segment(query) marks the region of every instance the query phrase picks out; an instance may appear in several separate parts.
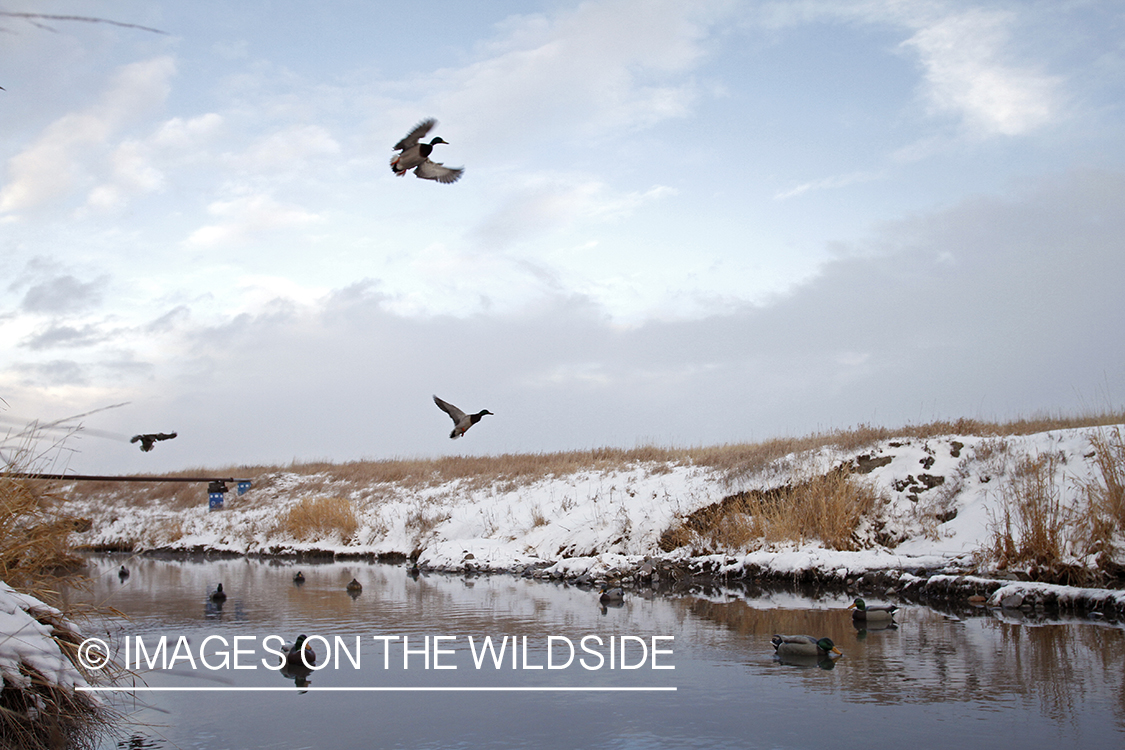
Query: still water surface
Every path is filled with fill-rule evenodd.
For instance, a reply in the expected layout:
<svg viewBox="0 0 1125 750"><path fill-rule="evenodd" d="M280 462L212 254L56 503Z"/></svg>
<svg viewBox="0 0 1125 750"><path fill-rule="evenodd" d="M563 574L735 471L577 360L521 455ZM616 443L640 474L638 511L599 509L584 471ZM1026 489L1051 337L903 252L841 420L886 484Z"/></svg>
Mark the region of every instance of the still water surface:
<svg viewBox="0 0 1125 750"><path fill-rule="evenodd" d="M259 560L179 561L137 558L126 561L132 574L122 583L116 574L121 558L95 558L100 572L90 596L130 618L88 630L134 660L139 640L156 667L142 661L135 684L159 687L288 688L281 691L145 691L108 697L131 721L120 748L566 748L863 748L883 744L905 747L1118 748L1125 742L1125 631L1115 625L1081 620L1034 624L992 615L958 617L921 606L906 606L893 629L860 631L853 626L843 597L812 599L785 592L750 598L733 592L629 598L619 607L601 607L593 591L505 576L467 578L441 575L409 576L403 567L359 563L305 564ZM833 638L845 655L834 663L785 664L776 659L769 641L773 633L802 633ZM303 675L266 668L277 659L264 649L302 634L313 635L321 669ZM505 636L509 639L499 665L482 653L483 638L490 637L497 654ZM534 688L536 691L420 691L416 688L500 688ZM220 581L229 595L220 607L207 597ZM353 577L363 584L363 593L351 597L344 588ZM155 652L162 635L169 645L162 662ZM307 578L301 586L292 581L297 569ZM343 650L324 652L338 638ZM382 693L354 688L396 688Z"/></svg>

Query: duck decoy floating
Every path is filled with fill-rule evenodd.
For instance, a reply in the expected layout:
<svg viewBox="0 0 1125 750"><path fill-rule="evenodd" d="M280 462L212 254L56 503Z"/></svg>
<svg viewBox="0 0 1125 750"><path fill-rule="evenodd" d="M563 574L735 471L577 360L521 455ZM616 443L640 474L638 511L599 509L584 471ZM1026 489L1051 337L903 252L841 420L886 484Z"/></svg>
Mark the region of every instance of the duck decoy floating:
<svg viewBox="0 0 1125 750"><path fill-rule="evenodd" d="M216 602L222 602L226 600L227 596L223 589L223 584L219 583L215 591L210 594L211 601Z"/></svg>
<svg viewBox="0 0 1125 750"><path fill-rule="evenodd" d="M777 654L783 656L824 657L830 655L839 656L843 655L830 638L824 637L819 639L806 635L774 635L771 640Z"/></svg>
<svg viewBox="0 0 1125 750"><path fill-rule="evenodd" d="M298 571L293 578L293 582L297 584L301 584L305 582L305 577L302 572Z"/></svg>
<svg viewBox="0 0 1125 750"><path fill-rule="evenodd" d="M362 585L354 577L346 586L346 590L349 592L357 593L362 591Z"/></svg>
<svg viewBox="0 0 1125 750"><path fill-rule="evenodd" d="M118 571L118 576L121 581L123 581L130 576L130 572L123 564Z"/></svg>
<svg viewBox="0 0 1125 750"><path fill-rule="evenodd" d="M441 163L433 162L429 158L436 144L449 144L440 137L435 137L428 144L419 142L437 123L436 119L430 118L421 122L393 147L401 153L391 159L390 166L396 175L401 176L412 169L418 178L431 180L447 184L456 182L464 172L464 168L448 168Z"/></svg>
<svg viewBox="0 0 1125 750"><path fill-rule="evenodd" d="M294 665L306 666L310 667L316 664L316 654L311 645L306 642L307 638L306 634L301 634L295 640L293 644L283 646L282 650L285 655L285 660L287 664Z"/></svg>
<svg viewBox="0 0 1125 750"><path fill-rule="evenodd" d="M148 452L152 450L155 442L175 439L177 435L176 431L171 433L157 433L139 434L135 435L130 439L130 443L141 443L140 447L142 452Z"/></svg>
<svg viewBox="0 0 1125 750"><path fill-rule="evenodd" d="M449 403L434 395L433 399L436 405L450 416L456 426L450 434L450 439L456 439L464 435L467 430L481 420L484 415L495 415L486 409L474 414L467 414L459 408Z"/></svg>
<svg viewBox="0 0 1125 750"><path fill-rule="evenodd" d="M875 622L883 622L890 621L893 617L898 608L897 605L868 606L862 598L856 598L853 603L847 608L852 610L852 621Z"/></svg>
<svg viewBox="0 0 1125 750"><path fill-rule="evenodd" d="M623 602L624 598L624 592L622 587L618 586L613 587L603 586L600 591L599 602L606 603Z"/></svg>

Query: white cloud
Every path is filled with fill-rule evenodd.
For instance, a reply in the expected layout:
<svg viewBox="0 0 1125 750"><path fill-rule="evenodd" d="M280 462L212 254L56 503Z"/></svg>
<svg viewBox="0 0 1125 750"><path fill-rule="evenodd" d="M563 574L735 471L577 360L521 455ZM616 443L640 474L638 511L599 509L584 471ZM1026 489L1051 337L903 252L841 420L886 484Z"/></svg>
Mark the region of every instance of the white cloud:
<svg viewBox="0 0 1125 750"><path fill-rule="evenodd" d="M262 194L251 194L224 201L215 201L208 206L208 213L221 219L218 223L205 225L192 232L186 241L190 245L211 246L241 241L262 233L309 225L321 220L320 216L297 206L281 204L270 196Z"/></svg>
<svg viewBox="0 0 1125 750"><path fill-rule="evenodd" d="M699 94L695 82L686 76L707 56L708 26L726 12L726 3L708 2L683 3L672 0L611 0L595 3L589 2L551 16L518 16L499 26L502 36L482 48L484 58L463 68L438 71L430 80L415 82L423 91L433 91L434 106L462 124L473 142L500 144L519 141L528 134L566 138L599 136L608 129L632 130L689 113Z"/></svg>
<svg viewBox="0 0 1125 750"><path fill-rule="evenodd" d="M958 114L972 132L982 135L1022 135L1052 122L1060 113L1062 78L1043 73L1034 66L1012 60L1009 45L1015 14L1007 12L976 9L945 16L920 28L903 46L916 52L925 69L925 96L933 112Z"/></svg>
<svg viewBox="0 0 1125 750"><path fill-rule="evenodd" d="M289 126L260 138L243 152L230 156L231 163L238 168L256 174L281 171L293 171L301 168L309 161L334 156L340 153L341 147L326 128L317 125L300 124Z"/></svg>
<svg viewBox="0 0 1125 750"><path fill-rule="evenodd" d="M676 190L667 186L658 185L644 191L618 192L601 180L588 176L552 174L539 174L520 179L510 191L505 202L489 217L483 220L474 233L489 247L500 247L527 237L547 233L581 220L607 221L623 218L644 204L675 194Z"/></svg>
<svg viewBox="0 0 1125 750"><path fill-rule="evenodd" d="M49 125L40 138L9 160L7 181L0 190L0 212L22 212L68 195L90 180L100 167L96 164L114 133L163 103L170 89L169 80L175 72L175 65L171 57L160 57L123 66L96 103L83 110L65 115Z"/></svg>

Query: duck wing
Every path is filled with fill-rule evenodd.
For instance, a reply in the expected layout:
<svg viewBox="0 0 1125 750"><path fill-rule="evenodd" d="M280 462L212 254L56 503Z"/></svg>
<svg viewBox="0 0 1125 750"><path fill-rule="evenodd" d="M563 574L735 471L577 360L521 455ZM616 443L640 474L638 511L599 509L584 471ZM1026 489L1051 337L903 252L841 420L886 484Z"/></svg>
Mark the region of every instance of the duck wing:
<svg viewBox="0 0 1125 750"><path fill-rule="evenodd" d="M466 414L459 408L445 401L434 395L433 399L437 406L449 415L456 425L466 418Z"/></svg>
<svg viewBox="0 0 1125 750"><path fill-rule="evenodd" d="M404 150L417 145L420 139L424 137L437 123L436 119L430 118L420 122L402 139L394 146L394 150Z"/></svg>
<svg viewBox="0 0 1125 750"><path fill-rule="evenodd" d="M440 183L447 184L454 183L463 175L464 168L449 168L440 163L436 163L426 159L413 171L418 178L434 180Z"/></svg>

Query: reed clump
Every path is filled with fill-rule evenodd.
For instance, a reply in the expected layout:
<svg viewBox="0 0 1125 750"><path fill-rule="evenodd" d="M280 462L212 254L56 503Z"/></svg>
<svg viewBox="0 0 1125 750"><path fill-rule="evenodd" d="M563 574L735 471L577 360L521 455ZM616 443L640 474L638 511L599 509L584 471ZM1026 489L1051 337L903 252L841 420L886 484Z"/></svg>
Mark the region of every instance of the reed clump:
<svg viewBox="0 0 1125 750"><path fill-rule="evenodd" d="M1000 488L1000 507L989 528L989 541L979 556L981 561L993 564L999 569L1021 569L1035 580L1076 585L1089 585L1120 575L1125 566L1121 563L1125 544L1125 438L1119 427L1093 432L1090 439L1099 476L1074 482L1068 481L1060 457L1054 453L1021 459Z"/></svg>
<svg viewBox="0 0 1125 750"><path fill-rule="evenodd" d="M662 535L660 545L666 551L687 546L696 554L748 551L791 542L799 544L815 539L827 548L837 550L857 550L874 544L858 535L861 522L885 501L870 483L852 475L846 466L824 474L811 475L806 472L806 478L777 488L739 492L689 515Z"/></svg>
<svg viewBox="0 0 1125 750"><path fill-rule="evenodd" d="M351 500L337 496L315 496L303 498L287 510L279 520L277 530L299 541L323 541L337 534L341 542L348 542L354 537L359 524Z"/></svg>
<svg viewBox="0 0 1125 750"><path fill-rule="evenodd" d="M54 506L59 499L42 490L41 483L0 476L0 579L16 589L31 594L44 601L54 604L58 603L57 588L62 577L73 578L83 561L71 550L70 533L81 529L87 522L58 512Z"/></svg>
<svg viewBox="0 0 1125 750"><path fill-rule="evenodd" d="M60 591L64 586L75 587L86 583L81 573L82 560L74 553L70 542L71 532L88 530L90 521L61 513L56 506L62 500L50 491L51 483L8 476L12 473L30 472L27 462L44 458L28 450L36 433L33 426L18 435L28 444L12 446L12 438L0 439L3 461L0 465L0 581L49 605L29 607L26 614L48 629L63 655L90 681L99 678L83 671L75 653L82 638L72 623L73 610L63 614ZM0 680L0 747L42 750L49 748L95 748L122 718L116 711L82 693L53 682L17 655L18 673L5 674ZM6 649L5 639L18 636L0 633L0 650Z"/></svg>

